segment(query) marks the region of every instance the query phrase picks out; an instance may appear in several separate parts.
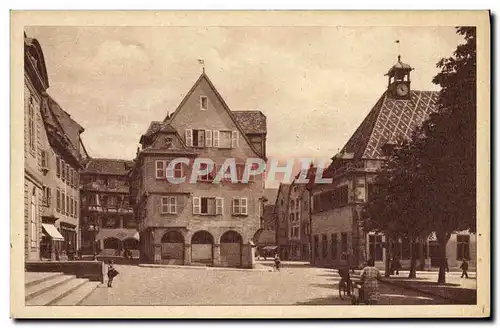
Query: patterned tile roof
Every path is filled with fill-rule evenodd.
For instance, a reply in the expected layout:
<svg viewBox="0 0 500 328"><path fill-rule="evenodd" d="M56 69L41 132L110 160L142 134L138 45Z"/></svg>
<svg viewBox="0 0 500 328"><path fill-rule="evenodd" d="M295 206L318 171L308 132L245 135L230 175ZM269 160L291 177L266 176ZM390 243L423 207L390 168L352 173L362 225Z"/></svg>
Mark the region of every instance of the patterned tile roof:
<svg viewBox="0 0 500 328"><path fill-rule="evenodd" d="M430 91L411 91L410 95L410 99L404 100L395 99L384 93L358 128L351 137L342 150L342 152L349 153L354 153L354 158L379 159L383 157L381 148L384 144L396 142L399 136L410 137L413 130L418 126L422 124L424 120L428 118L429 114L437 110L437 106L438 92Z"/></svg>
<svg viewBox="0 0 500 328"><path fill-rule="evenodd" d="M155 133L160 132L175 133L176 131L169 123L158 121L152 121L146 132L144 136L148 137L155 134Z"/></svg>
<svg viewBox="0 0 500 328"><path fill-rule="evenodd" d="M259 133L267 133L266 122L266 117L261 111L255 110L250 110L248 111L231 111L236 121L241 127L246 134Z"/></svg>
<svg viewBox="0 0 500 328"><path fill-rule="evenodd" d="M96 158L91 158L87 164L86 168L84 169L84 173L91 174L119 175L127 175L129 170L133 165L133 161L118 159Z"/></svg>

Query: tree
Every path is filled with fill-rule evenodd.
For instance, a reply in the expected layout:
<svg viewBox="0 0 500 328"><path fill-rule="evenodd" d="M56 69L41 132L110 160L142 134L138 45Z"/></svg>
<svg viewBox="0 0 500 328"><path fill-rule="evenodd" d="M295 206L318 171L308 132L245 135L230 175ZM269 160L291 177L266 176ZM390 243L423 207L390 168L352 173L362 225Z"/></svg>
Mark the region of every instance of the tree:
<svg viewBox="0 0 500 328"><path fill-rule="evenodd" d="M476 48L476 27L459 27L456 32L464 37L465 43L459 45L451 57L440 60L437 65L441 70L432 81L441 86L438 104L438 112L433 115L423 124L421 142L421 162L424 173L424 188L428 193L426 211L429 216L434 218L433 223L439 245L440 269L437 283L445 283L445 275L446 245L452 233L458 230L467 230L475 232L476 224Z"/></svg>

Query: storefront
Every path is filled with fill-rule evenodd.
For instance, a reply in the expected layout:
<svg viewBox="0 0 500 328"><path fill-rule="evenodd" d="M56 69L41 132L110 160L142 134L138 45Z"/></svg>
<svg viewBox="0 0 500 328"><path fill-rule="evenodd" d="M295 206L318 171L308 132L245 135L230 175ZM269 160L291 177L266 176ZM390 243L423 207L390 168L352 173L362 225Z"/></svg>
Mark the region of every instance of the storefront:
<svg viewBox="0 0 500 328"><path fill-rule="evenodd" d="M40 245L41 252L41 256L42 260L60 260L60 255L63 248L64 238L58 230L53 224L42 223L42 229L43 233Z"/></svg>

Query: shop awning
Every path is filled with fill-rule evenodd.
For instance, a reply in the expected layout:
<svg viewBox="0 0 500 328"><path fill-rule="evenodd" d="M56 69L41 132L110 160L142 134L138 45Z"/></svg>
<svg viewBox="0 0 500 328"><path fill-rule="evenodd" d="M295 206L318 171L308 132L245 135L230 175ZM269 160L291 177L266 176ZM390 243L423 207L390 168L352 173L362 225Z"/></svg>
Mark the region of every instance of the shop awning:
<svg viewBox="0 0 500 328"><path fill-rule="evenodd" d="M63 241L64 241L64 238L57 229L54 225L50 224L43 224L42 222L42 227L44 232L51 238L54 240Z"/></svg>
<svg viewBox="0 0 500 328"><path fill-rule="evenodd" d="M103 229L98 232L98 233L96 237L96 240L103 240L109 238L115 238L120 240L123 241L127 239L134 239L139 240L139 234L136 230L126 229Z"/></svg>

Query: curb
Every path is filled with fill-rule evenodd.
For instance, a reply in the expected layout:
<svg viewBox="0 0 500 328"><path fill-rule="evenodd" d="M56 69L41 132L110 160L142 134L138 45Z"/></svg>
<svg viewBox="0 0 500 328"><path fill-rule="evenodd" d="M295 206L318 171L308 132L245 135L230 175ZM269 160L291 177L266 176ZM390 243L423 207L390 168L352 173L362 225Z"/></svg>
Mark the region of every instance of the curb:
<svg viewBox="0 0 500 328"><path fill-rule="evenodd" d="M391 285L410 290L424 294L429 296L438 297L449 301L453 303L454 304L464 304L463 301L450 297L424 290L414 287L406 285L401 283L395 282L390 280L382 279L381 282L386 284Z"/></svg>
<svg viewBox="0 0 500 328"><path fill-rule="evenodd" d="M248 269L238 268L216 267L201 266L177 265L173 265L153 264L141 264L137 265L140 267L155 268L178 269L189 269L196 270L219 271L228 271L251 272L266 272L269 270L267 269L258 268Z"/></svg>

